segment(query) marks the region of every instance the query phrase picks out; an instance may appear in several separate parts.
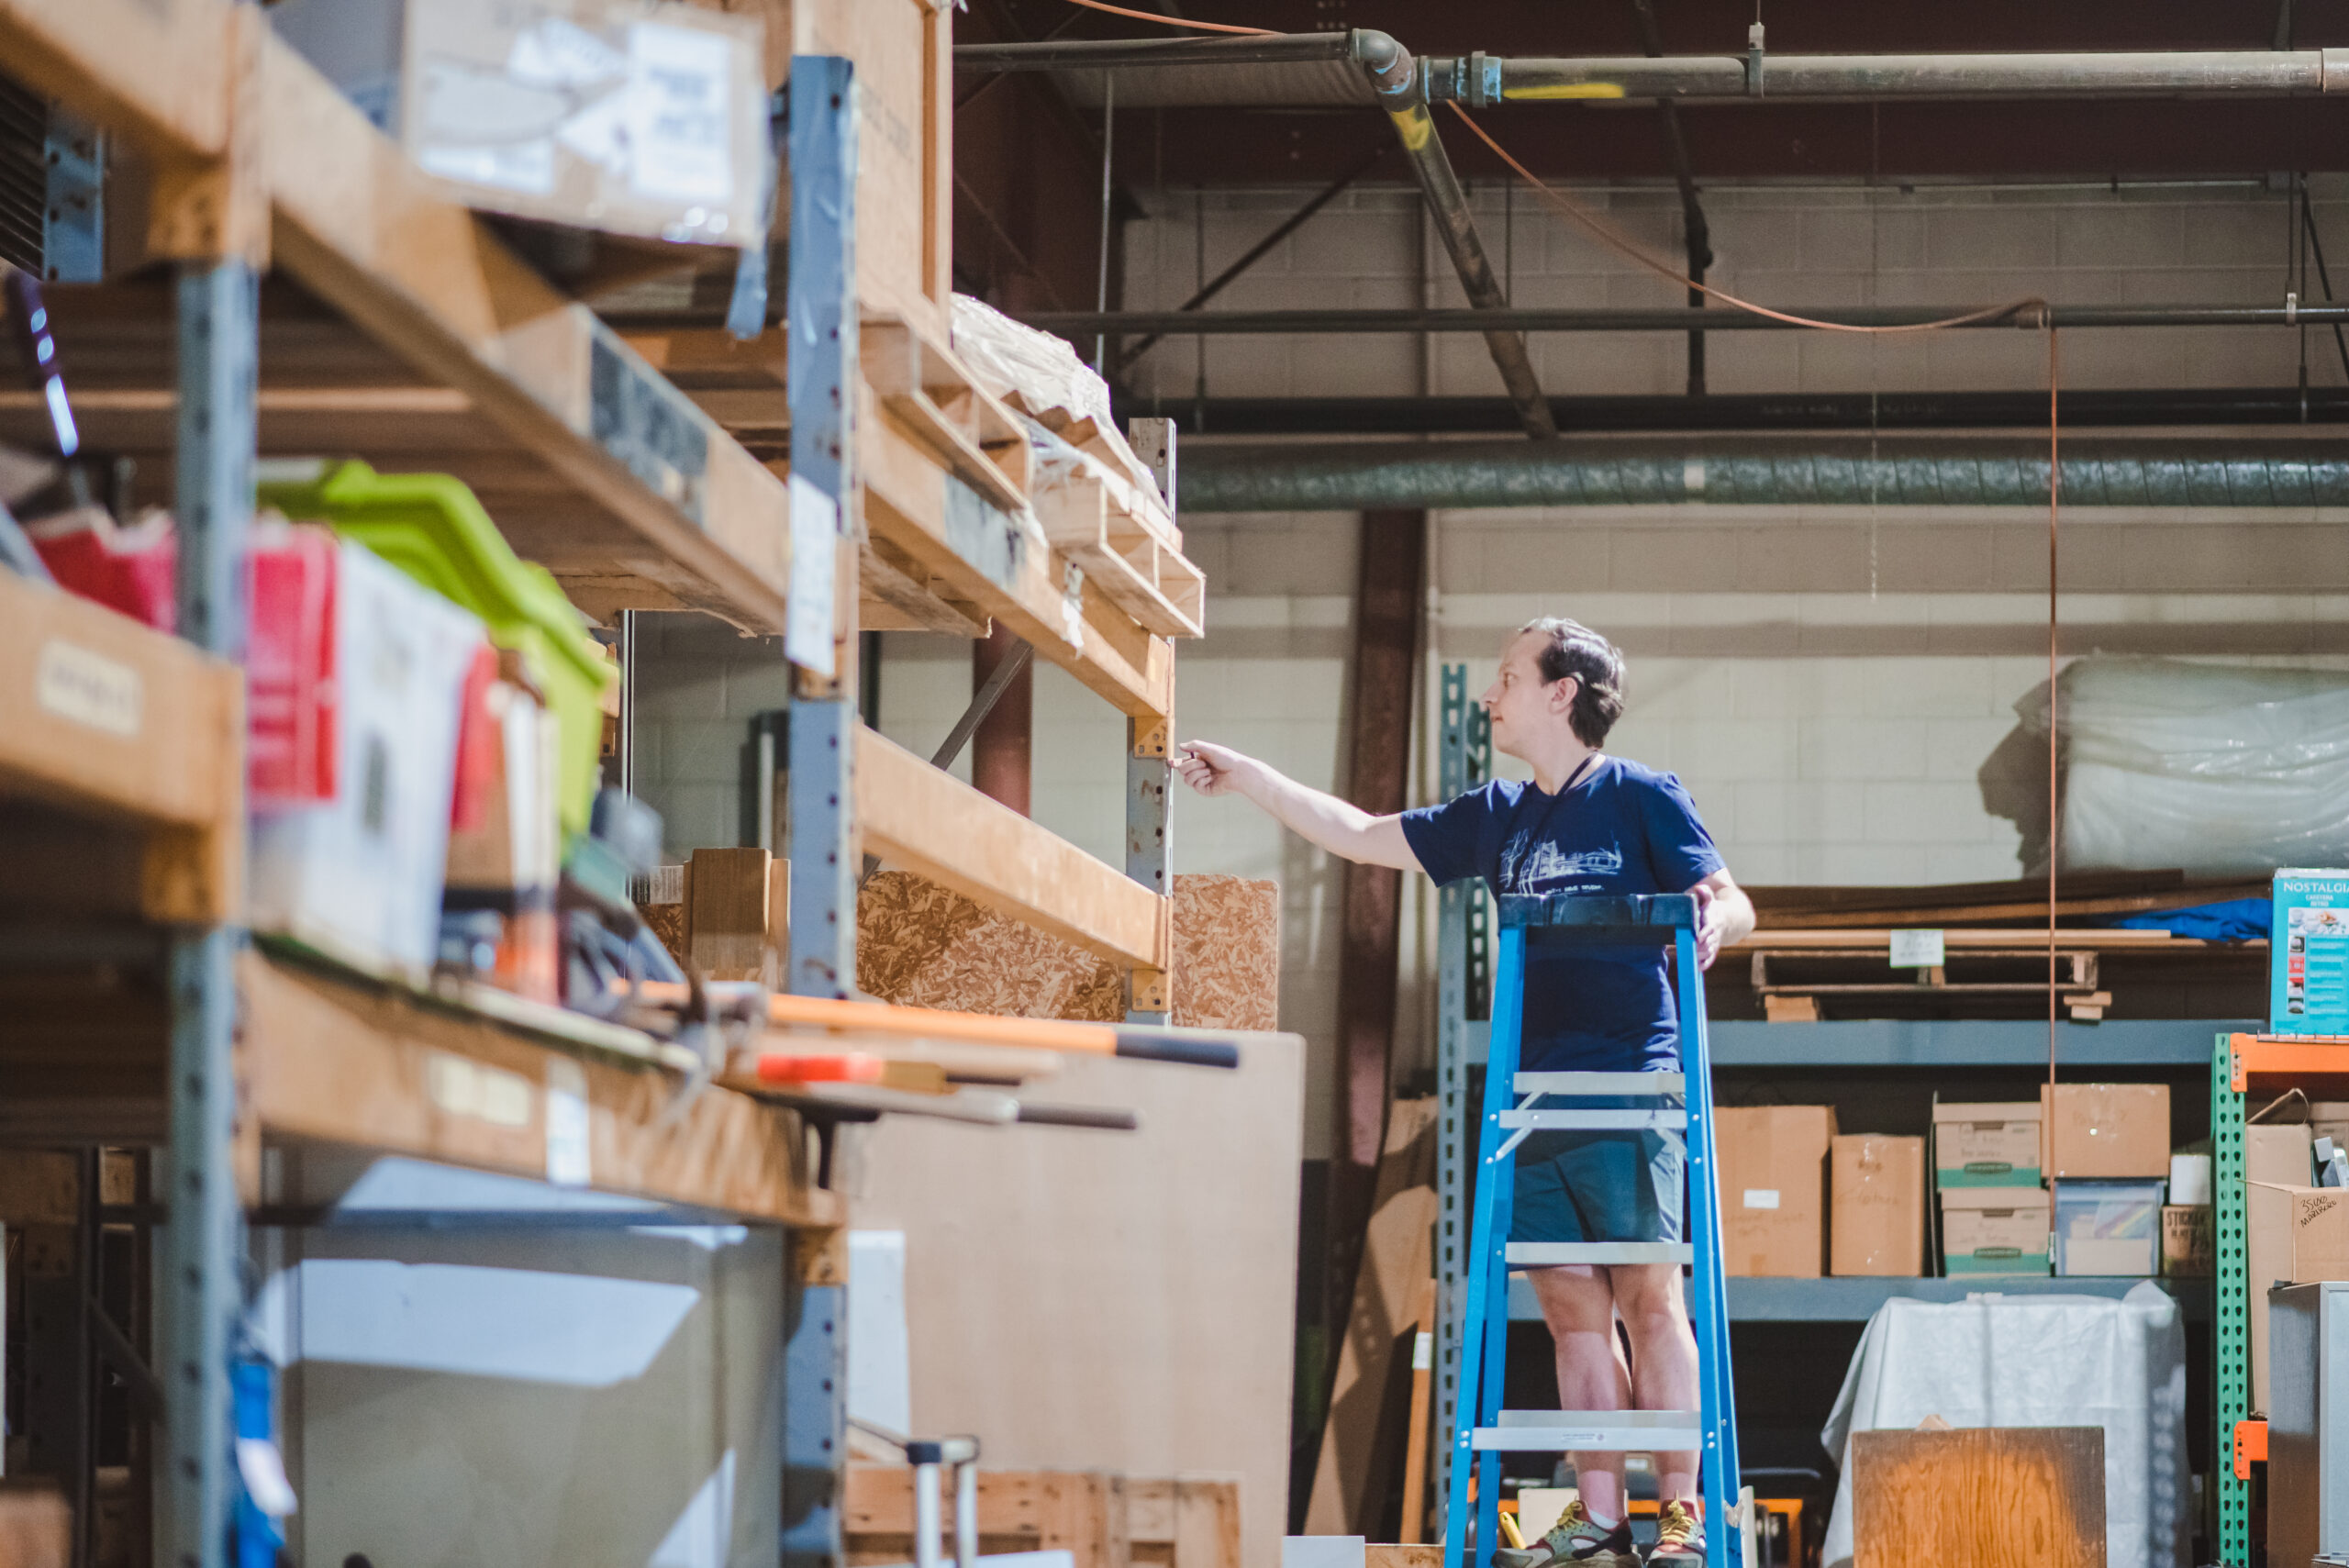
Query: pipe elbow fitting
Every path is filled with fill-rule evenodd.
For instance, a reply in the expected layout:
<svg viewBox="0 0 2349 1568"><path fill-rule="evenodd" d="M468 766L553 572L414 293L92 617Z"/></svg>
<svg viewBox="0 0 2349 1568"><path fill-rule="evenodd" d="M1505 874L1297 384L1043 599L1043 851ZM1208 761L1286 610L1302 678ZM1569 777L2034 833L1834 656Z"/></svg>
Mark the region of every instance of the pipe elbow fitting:
<svg viewBox="0 0 2349 1568"><path fill-rule="evenodd" d="M1363 68L1383 106L1392 112L1407 109L1423 101L1414 58L1397 39L1381 30L1356 28L1348 33L1348 54Z"/></svg>

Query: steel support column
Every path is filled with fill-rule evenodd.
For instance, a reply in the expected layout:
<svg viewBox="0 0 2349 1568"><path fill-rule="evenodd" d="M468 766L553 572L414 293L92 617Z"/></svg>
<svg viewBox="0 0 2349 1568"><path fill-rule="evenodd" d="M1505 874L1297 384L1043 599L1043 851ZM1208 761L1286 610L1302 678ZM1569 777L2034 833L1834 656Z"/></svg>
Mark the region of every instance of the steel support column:
<svg viewBox="0 0 2349 1568"><path fill-rule="evenodd" d="M1126 841L1124 873L1163 898L1172 895L1170 790L1174 739L1171 712L1161 720L1130 719L1125 795ZM1154 473L1172 518L1178 509L1175 423L1168 418L1133 420L1128 428L1136 450ZM1171 1012L1170 973L1136 970L1130 976L1128 1023L1165 1024Z"/></svg>
<svg viewBox="0 0 2349 1568"><path fill-rule="evenodd" d="M830 1239L805 1232L792 1237L786 1281L784 1407L781 1568L838 1568L844 1552L843 1518L846 1436L845 1287L836 1283L809 1283L809 1250L826 1248Z"/></svg>
<svg viewBox="0 0 2349 1568"><path fill-rule="evenodd" d="M792 217L787 305L795 586L793 614L840 603L822 582L802 594L798 578L818 548L855 550L854 406L859 373L853 205L856 166L856 84L851 61L836 56L797 56L791 62L790 123ZM855 899L861 864L854 852L853 757L860 717L852 682L810 678L802 671L788 728L791 882L788 989L795 994L845 998L855 987Z"/></svg>
<svg viewBox="0 0 2349 1568"><path fill-rule="evenodd" d="M45 154L42 237L42 275L50 282L95 283L104 277L104 215L105 136L95 127L53 104L49 111Z"/></svg>
<svg viewBox="0 0 2349 1568"><path fill-rule="evenodd" d="M158 1561L180 1568L213 1568L226 1562L231 1496L229 1346L241 1305L242 1218L232 1161L236 1095L233 1071L235 930L216 926L175 934L170 954L170 1140L161 1196L165 1217L157 1255L155 1362L165 1405L156 1495ZM245 641L243 562L253 495L258 357L258 279L249 262L228 260L184 266L177 283L178 375L175 518L179 531L178 613L181 634L210 652L241 662Z"/></svg>

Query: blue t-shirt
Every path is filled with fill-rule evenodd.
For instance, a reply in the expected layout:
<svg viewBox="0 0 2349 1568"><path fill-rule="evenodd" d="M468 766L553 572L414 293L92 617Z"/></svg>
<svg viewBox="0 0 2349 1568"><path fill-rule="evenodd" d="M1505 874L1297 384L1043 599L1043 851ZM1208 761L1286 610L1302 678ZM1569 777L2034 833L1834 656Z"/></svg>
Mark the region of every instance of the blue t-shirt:
<svg viewBox="0 0 2349 1568"><path fill-rule="evenodd" d="M1445 805L1402 813L1404 834L1423 869L1440 884L1480 876L1497 895L1578 893L1617 895L1683 893L1725 866L1687 792L1675 775L1608 755L1567 791L1550 796L1531 783L1497 779ZM1663 949L1575 946L1536 939L1529 943L1521 1063L1527 1071L1674 1071L1677 1062L1677 1011Z"/></svg>

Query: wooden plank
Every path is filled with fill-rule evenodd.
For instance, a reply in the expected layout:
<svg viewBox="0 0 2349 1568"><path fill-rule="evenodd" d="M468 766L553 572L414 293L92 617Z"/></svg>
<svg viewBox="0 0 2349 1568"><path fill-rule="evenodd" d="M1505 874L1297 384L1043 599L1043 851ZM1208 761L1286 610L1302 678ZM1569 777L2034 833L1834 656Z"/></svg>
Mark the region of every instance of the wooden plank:
<svg viewBox="0 0 2349 1568"><path fill-rule="evenodd" d="M866 853L934 881L983 904L1127 966L1165 967L1168 952L1166 903L1125 875L869 729L860 729L855 764L857 817Z"/></svg>
<svg viewBox="0 0 2349 1568"><path fill-rule="evenodd" d="M1427 1523L1426 1489L1430 1477L1429 1453L1431 1435L1433 1335L1435 1330L1436 1283L1432 1277L1421 1282L1415 1318L1408 1432L1398 1535L1403 1543L1419 1543Z"/></svg>
<svg viewBox="0 0 2349 1568"><path fill-rule="evenodd" d="M1380 1534L1388 1498L1399 1485L1408 1442L1408 1393L1398 1407L1394 1373L1397 1353L1408 1356L1423 1286L1432 1273L1431 1228L1435 1218L1435 1100L1398 1101L1391 1116L1365 1251L1348 1315L1306 1518L1307 1534Z"/></svg>
<svg viewBox="0 0 2349 1568"><path fill-rule="evenodd" d="M814 1188L796 1117L724 1088L709 1087L683 1106L673 1104L679 1081L673 1073L551 1048L513 1030L433 1006L406 993L337 980L249 953L239 968L244 1021L239 1056L239 1106L260 1137L319 1141L544 1179L549 1170L546 1113L550 1084L573 1073L587 1105L590 1183L596 1190L700 1207L755 1219L821 1228L844 1222L844 1207L836 1195Z"/></svg>
<svg viewBox="0 0 2349 1568"><path fill-rule="evenodd" d="M206 920L224 918L241 900L243 683L239 671L181 642L88 601L0 573L0 793L27 796L122 824L140 834L145 862L141 905L150 918Z"/></svg>
<svg viewBox="0 0 2349 1568"><path fill-rule="evenodd" d="M1888 951L1892 933L1890 928L1856 928L1790 930L1772 928L1756 931L1742 942L1722 950L1722 957L1747 957L1753 954L1873 955ZM2085 928L2058 928L2058 951L2145 951L2158 954L2207 951L2231 951L2265 943L2227 944L2172 936L2167 931ZM2045 952L2043 931L2035 940L2032 932L2011 929L1943 929L1943 945L1950 950L1988 950L1991 953Z"/></svg>
<svg viewBox="0 0 2349 1568"><path fill-rule="evenodd" d="M1174 1568L1242 1568L1241 1512L1241 1482L1236 1478L1211 1478L1186 1474L1174 1481Z"/></svg>
<svg viewBox="0 0 2349 1568"><path fill-rule="evenodd" d="M2101 1427L1857 1432L1852 1438L1854 1568L2102 1568L2107 1561L2104 1437Z"/></svg>
<svg viewBox="0 0 2349 1568"><path fill-rule="evenodd" d="M207 0L0 0L0 63L15 80L62 103L83 118L127 134L150 156L215 157L226 150L228 127L230 6Z"/></svg>
<svg viewBox="0 0 2349 1568"><path fill-rule="evenodd" d="M878 542L885 540L985 615L1005 621L1043 658L1059 664L1123 713L1146 719L1170 717L1173 706L1174 662L1171 643L1141 628L1089 584L1083 588L1074 628L1067 612L1066 578L1056 573L1049 547L1039 537L982 550L960 536L967 529L999 529L1001 515L979 508L969 517L950 512L945 469L881 408L867 390L859 449L863 469L866 523Z"/></svg>
<svg viewBox="0 0 2349 1568"><path fill-rule="evenodd" d="M1201 636L1205 596L1205 575L1152 529L1132 489L1082 473L1042 487L1035 498L1035 511L1048 541L1084 568L1106 595L1150 631L1170 638Z"/></svg>

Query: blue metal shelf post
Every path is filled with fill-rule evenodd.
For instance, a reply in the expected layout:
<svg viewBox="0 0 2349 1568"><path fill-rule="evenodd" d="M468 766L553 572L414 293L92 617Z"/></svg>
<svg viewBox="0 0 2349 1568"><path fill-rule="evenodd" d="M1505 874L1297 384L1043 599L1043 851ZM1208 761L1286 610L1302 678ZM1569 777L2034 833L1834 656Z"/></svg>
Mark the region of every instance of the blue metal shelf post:
<svg viewBox="0 0 2349 1568"><path fill-rule="evenodd" d="M166 1395L156 1492L158 1561L182 1568L214 1568L226 1562L232 1496L230 1343L242 1304L242 1217L232 1157L236 1097L233 1061L237 930L216 926L175 932L170 950L170 1136L161 1191L164 1218L156 1255L156 1371ZM181 634L207 651L241 662L245 643L243 562L253 494L258 367L258 282L250 263L234 259L184 265L177 282L178 397L175 515L179 534L178 613Z"/></svg>

